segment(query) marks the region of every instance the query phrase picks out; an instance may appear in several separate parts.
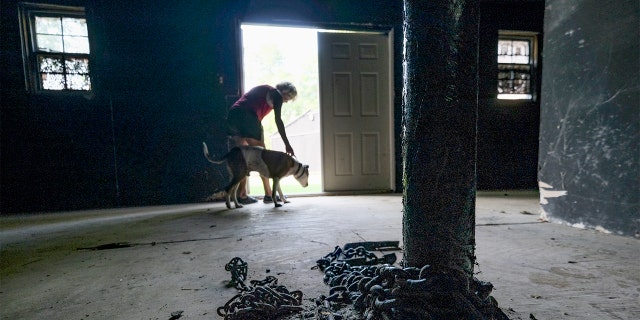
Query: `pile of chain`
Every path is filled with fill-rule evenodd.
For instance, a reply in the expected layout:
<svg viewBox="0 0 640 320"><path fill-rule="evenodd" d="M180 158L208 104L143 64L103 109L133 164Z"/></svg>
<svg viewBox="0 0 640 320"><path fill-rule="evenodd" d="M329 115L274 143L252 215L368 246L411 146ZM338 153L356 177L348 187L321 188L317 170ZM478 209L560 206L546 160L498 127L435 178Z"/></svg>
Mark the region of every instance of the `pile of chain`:
<svg viewBox="0 0 640 320"><path fill-rule="evenodd" d="M331 287L328 297L322 296L318 304L322 311L316 314L317 319L343 319L342 315L331 310L342 309L345 305L352 305L362 319L372 320L407 319L481 319L509 320L507 316L498 308L496 300L490 296L493 287L492 283L476 280L470 281L462 271L436 271L428 265L420 269L411 267L405 268L396 267L389 264L351 266L350 264L337 258L336 254L339 249L317 261L317 268L325 272L324 283Z"/></svg>
<svg viewBox="0 0 640 320"><path fill-rule="evenodd" d="M396 256L394 253L385 255L379 259L373 252L366 250L362 245L354 248L350 248L343 250L340 246L336 246L333 252L316 261L317 266L314 268L318 268L323 272L332 262L344 262L351 266L375 265L380 264L393 264L396 260Z"/></svg>
<svg viewBox="0 0 640 320"><path fill-rule="evenodd" d="M253 280L250 281L250 287L245 284L248 268L247 263L238 257L234 257L230 262L225 265L225 270L230 272L232 278L229 284L237 289L240 293L231 298L225 305L217 309L217 314L227 320L245 320L276 319L280 317L289 315L303 310L302 303L302 297L303 295L301 291L289 291L285 286L277 285L277 278L268 275L263 281Z"/></svg>

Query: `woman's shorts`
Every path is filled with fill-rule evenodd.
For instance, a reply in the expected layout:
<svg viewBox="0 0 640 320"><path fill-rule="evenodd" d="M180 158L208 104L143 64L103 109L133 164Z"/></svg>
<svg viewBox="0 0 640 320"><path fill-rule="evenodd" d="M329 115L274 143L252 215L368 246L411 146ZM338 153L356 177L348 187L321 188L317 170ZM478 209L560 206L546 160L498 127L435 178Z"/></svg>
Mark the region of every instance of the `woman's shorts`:
<svg viewBox="0 0 640 320"><path fill-rule="evenodd" d="M253 111L249 110L235 108L230 110L227 116L227 134L230 136L239 136L245 138L252 138L258 140L263 141L263 128L261 123L257 116Z"/></svg>

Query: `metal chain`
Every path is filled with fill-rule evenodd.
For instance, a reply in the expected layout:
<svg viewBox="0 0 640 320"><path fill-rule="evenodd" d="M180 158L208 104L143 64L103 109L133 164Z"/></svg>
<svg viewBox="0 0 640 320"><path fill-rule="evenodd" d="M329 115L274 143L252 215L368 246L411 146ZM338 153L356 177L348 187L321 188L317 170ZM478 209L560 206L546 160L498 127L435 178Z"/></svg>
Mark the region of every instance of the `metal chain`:
<svg viewBox="0 0 640 320"><path fill-rule="evenodd" d="M248 266L246 262L244 262L240 257L234 257L230 262L225 265L225 270L231 272L231 280L229 285L235 287L237 290L244 291L248 290L248 287L243 283L246 279L248 270Z"/></svg>
<svg viewBox="0 0 640 320"><path fill-rule="evenodd" d="M316 314L317 319L337 319L332 309L337 309L341 306L352 304L354 309L362 314L362 318L374 320L385 319L438 319L461 318L486 319L508 319L497 306L495 299L489 295L493 287L489 282L480 281L475 278L471 281L460 270L450 270L444 271L436 270L428 265L420 269L411 267L405 268L396 267L389 263L353 266L346 262L355 255L366 259L373 260L370 254L359 249L353 252L341 251L337 246L334 252L317 261L317 267L324 271L324 283L330 286L329 297L319 297L324 304L323 315ZM442 301L453 301L451 308L443 307ZM377 262L383 260L376 257ZM347 259L340 259L341 255Z"/></svg>
<svg viewBox="0 0 640 320"><path fill-rule="evenodd" d="M396 259L395 253L385 255L380 258L376 256L373 252L366 250L362 245L355 248L351 248L344 250L338 246L336 246L333 252L329 253L322 258L316 261L316 265L311 269L319 269L323 271L334 262L343 262L347 263L351 266L370 265L387 264L391 264L395 263Z"/></svg>
<svg viewBox="0 0 640 320"><path fill-rule="evenodd" d="M230 284L241 292L231 298L224 306L217 308L217 314L227 320L248 320L273 319L303 310L302 303L302 299L303 295L301 291L290 291L284 286L277 284L277 278L273 276L268 276L263 280L250 280L250 287L245 284L248 268L247 264L238 257L234 257L225 267L225 270L230 272L232 277Z"/></svg>

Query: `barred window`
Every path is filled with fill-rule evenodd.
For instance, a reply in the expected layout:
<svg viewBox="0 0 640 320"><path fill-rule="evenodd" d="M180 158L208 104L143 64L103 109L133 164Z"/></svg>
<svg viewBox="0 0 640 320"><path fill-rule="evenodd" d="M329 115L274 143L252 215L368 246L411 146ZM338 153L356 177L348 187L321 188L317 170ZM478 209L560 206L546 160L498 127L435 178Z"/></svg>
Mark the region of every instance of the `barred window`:
<svg viewBox="0 0 640 320"><path fill-rule="evenodd" d="M498 99L515 100L534 100L535 96L535 85L536 39L535 35L528 33L519 34L515 32L501 32L498 42Z"/></svg>
<svg viewBox="0 0 640 320"><path fill-rule="evenodd" d="M27 89L32 92L85 92L91 90L90 61L90 51L88 31L84 8L63 6L23 3L20 6L20 12L25 70L25 82Z"/></svg>

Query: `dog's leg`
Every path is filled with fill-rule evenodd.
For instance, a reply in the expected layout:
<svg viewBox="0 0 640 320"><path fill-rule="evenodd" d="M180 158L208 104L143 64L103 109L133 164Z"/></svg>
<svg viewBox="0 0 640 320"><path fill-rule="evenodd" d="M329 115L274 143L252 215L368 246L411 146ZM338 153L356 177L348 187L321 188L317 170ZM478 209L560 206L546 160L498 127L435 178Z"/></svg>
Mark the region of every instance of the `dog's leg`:
<svg viewBox="0 0 640 320"><path fill-rule="evenodd" d="M278 193L283 203L288 203L291 202L287 200L284 195L279 184L278 185Z"/></svg>
<svg viewBox="0 0 640 320"><path fill-rule="evenodd" d="M225 203L227 208L230 209L231 209L230 200L230 193L228 190L227 193L225 197Z"/></svg>
<svg viewBox="0 0 640 320"><path fill-rule="evenodd" d="M233 189L233 186L232 186L228 188L227 187L225 198L225 203L227 208L230 209L231 209L230 201L232 189Z"/></svg>
<svg viewBox="0 0 640 320"><path fill-rule="evenodd" d="M280 190L279 182L280 178L276 177L274 177L272 178L273 182L272 189L272 194L271 194L275 207L280 207L283 205L277 202L276 193L278 190L282 196L282 192Z"/></svg>
<svg viewBox="0 0 640 320"><path fill-rule="evenodd" d="M232 193L231 195L236 209L237 208L242 208L243 206L238 202L237 195L237 191L240 184L239 182L235 184L232 189Z"/></svg>

